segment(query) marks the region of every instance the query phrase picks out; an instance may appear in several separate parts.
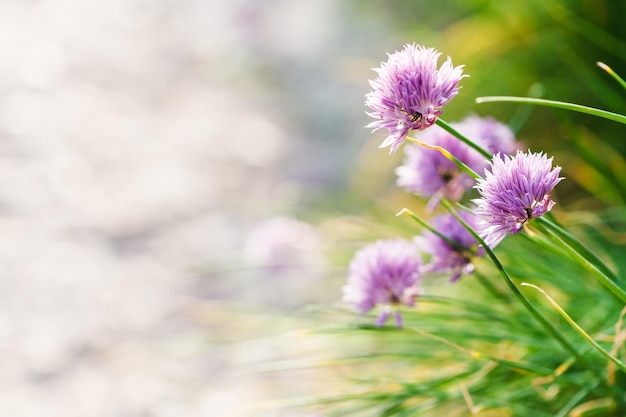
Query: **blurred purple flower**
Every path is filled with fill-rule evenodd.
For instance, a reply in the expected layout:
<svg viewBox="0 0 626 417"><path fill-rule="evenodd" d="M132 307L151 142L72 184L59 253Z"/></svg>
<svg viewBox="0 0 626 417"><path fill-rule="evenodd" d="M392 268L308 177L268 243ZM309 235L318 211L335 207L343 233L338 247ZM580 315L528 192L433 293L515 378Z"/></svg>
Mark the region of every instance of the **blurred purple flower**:
<svg viewBox="0 0 626 417"><path fill-rule="evenodd" d="M264 221L255 226L248 235L244 247L243 254L244 258L248 263L257 267L267 268L275 271L292 269L313 266L318 266L321 262L321 243L315 228L311 225L286 216L278 216Z"/></svg>
<svg viewBox="0 0 626 417"><path fill-rule="evenodd" d="M520 148L514 134L508 126L490 117L480 117L476 115L469 115L459 123L450 123L454 128L465 136L471 139L478 145L487 151L492 154L512 154ZM488 161L485 160L484 167L474 170L481 173L488 164Z"/></svg>
<svg viewBox="0 0 626 417"><path fill-rule="evenodd" d="M539 217L551 210L555 203L550 197L550 192L563 178L559 177L561 167L552 167L552 158L547 158L545 154L518 151L515 156L499 156L494 158L490 168L485 170L485 177L479 180L476 186L481 198L473 200L477 206L474 212L479 218L478 230L481 237L490 248L494 248L509 234L515 234L522 230L524 225L528 220Z"/></svg>
<svg viewBox="0 0 626 417"><path fill-rule="evenodd" d="M460 278L462 274L471 274L475 268L472 263L473 257L484 256L484 250L478 247L478 242L466 228L451 214L446 214L435 217L430 224L437 232L446 237L449 241L443 239L432 231L425 231L422 236L416 237L416 242L423 251L431 255L430 262L424 267L424 272L453 272L450 281L454 282ZM467 212L458 212L462 219L471 227L475 229L477 225L477 219L474 214Z"/></svg>
<svg viewBox="0 0 626 417"><path fill-rule="evenodd" d="M459 201L467 190L471 189L475 183L474 179L464 172L453 162L437 150L431 149L412 143L404 147L405 155L403 165L396 168L397 184L402 187L408 192L427 198L431 198L429 205L430 210L434 207L442 197L454 201ZM446 131L437 126L422 133L419 138L426 143L442 147L459 160L473 169L478 166L483 168L486 163L486 159L476 151Z"/></svg>
<svg viewBox="0 0 626 417"><path fill-rule="evenodd" d="M369 80L373 90L366 95L366 106L373 111L366 113L377 120L365 126L376 131L383 128L388 130L388 136L380 146L380 148L390 146L390 153L396 151L404 141L410 130L422 130L434 124L442 112L441 108L457 94L459 89L458 84L462 78L467 76L462 74L463 66L454 67L450 57L437 69L438 61L441 54L434 49L414 44L406 44L402 50L388 55L388 60L382 63L380 68L373 69L379 76L374 80Z"/></svg>
<svg viewBox="0 0 626 417"><path fill-rule="evenodd" d="M390 314L390 305L403 305L413 306L418 292L417 285L421 278L420 269L421 262L417 254L417 248L415 244L403 239L391 239L387 240L379 240L365 247L356 253L350 264L350 272L347 285L343 287L344 301L353 304L362 314L368 312L378 304L384 304L385 308L376 321L377 326L381 326L388 318ZM396 323L398 327L402 327L402 319L400 313L396 311Z"/></svg>
<svg viewBox="0 0 626 417"><path fill-rule="evenodd" d="M404 164L395 170L398 177L397 184L409 192L425 197L432 197L429 208L433 208L442 197L456 202L461 200L465 192L471 189L475 185L475 181L440 152L415 144L410 144L405 147L405 155ZM491 118L483 118L473 115L457 123L450 124L453 128L491 153L511 154L519 147L511 130L505 125ZM435 127L420 134L419 139L426 143L442 147L474 171L479 173L489 166L489 160L451 134L439 127Z"/></svg>

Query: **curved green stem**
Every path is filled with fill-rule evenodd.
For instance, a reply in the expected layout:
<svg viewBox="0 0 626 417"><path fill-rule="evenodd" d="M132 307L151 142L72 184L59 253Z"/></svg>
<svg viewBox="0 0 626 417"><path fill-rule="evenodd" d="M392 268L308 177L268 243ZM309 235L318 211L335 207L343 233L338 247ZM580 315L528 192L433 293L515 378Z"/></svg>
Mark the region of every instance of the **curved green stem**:
<svg viewBox="0 0 626 417"><path fill-rule="evenodd" d="M571 103L548 100L542 99L521 97L503 96L489 96L485 97L480 97L475 100L478 104L490 102L509 102L527 104L540 105L584 113L600 117L621 123L626 124L626 116L619 114L586 106Z"/></svg>

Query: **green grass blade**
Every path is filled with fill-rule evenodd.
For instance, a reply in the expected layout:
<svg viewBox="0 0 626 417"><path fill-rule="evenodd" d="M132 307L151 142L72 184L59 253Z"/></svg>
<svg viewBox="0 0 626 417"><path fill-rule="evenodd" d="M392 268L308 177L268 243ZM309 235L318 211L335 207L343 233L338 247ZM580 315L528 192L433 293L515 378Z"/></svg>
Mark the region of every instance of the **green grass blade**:
<svg viewBox="0 0 626 417"><path fill-rule="evenodd" d="M597 65L606 72L614 78L622 87L626 89L626 81L625 81L607 65L601 62L597 62Z"/></svg>
<svg viewBox="0 0 626 417"><path fill-rule="evenodd" d="M562 245L569 255L577 262L586 269L594 274L600 281L605 286L616 296L626 303L626 292L616 283L619 279L601 260L581 243L563 229L548 220L544 218L539 218L538 223L543 226L542 231Z"/></svg>
<svg viewBox="0 0 626 417"><path fill-rule="evenodd" d="M624 372L626 372L626 365L603 348L569 316L567 312L551 297L542 289L532 284L527 283L523 283L520 285L530 287L536 290L542 294L559 314L591 345L606 358L615 364L618 368Z"/></svg>

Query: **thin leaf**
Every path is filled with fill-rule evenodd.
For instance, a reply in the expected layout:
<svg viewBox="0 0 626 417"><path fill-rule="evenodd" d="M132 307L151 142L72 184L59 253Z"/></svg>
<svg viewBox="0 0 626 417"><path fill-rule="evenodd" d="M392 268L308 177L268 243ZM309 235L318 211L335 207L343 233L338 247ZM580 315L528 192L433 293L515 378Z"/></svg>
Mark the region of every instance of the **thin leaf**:
<svg viewBox="0 0 626 417"><path fill-rule="evenodd" d="M566 231L555 224L544 218L538 218L538 223L545 227L542 228L544 232L561 244L574 260L591 272L598 278L600 282L604 285L615 295L626 303L626 293L615 281L619 280L617 276L592 252L570 234Z"/></svg>
<svg viewBox="0 0 626 417"><path fill-rule="evenodd" d="M626 372L626 365L603 348L587 333L564 311L562 307L543 290L535 285L527 283L522 283L521 285L533 288L543 294L548 301L571 326L589 343L604 356L611 361L620 369L624 372Z"/></svg>
<svg viewBox="0 0 626 417"><path fill-rule="evenodd" d="M597 65L606 72L614 78L622 87L626 89L626 81L625 81L607 65L601 62L597 62Z"/></svg>

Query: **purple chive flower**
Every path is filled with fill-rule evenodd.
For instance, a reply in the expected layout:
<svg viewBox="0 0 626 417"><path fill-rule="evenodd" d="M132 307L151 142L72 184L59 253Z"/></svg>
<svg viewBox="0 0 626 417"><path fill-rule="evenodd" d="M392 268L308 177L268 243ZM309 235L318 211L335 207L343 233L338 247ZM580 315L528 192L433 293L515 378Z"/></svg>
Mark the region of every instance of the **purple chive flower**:
<svg viewBox="0 0 626 417"><path fill-rule="evenodd" d="M481 237L490 248L494 248L509 234L514 234L520 232L527 221L541 216L551 210L555 203L550 197L550 192L563 178L559 177L561 167L552 167L552 158L547 158L545 154L518 151L515 156L505 156L499 155L493 159L490 169L486 169L484 179L480 179L475 187L482 198L473 200L477 206L474 212L479 218L478 230Z"/></svg>
<svg viewBox="0 0 626 417"><path fill-rule="evenodd" d="M423 235L415 239L424 252L431 255L430 262L424 267L424 272L453 272L449 282L455 282L464 274L470 274L475 270L472 262L473 258L483 256L485 250L478 247L478 242L466 228L451 214L446 214L435 217L430 224L438 233L444 236L447 240L430 231L425 231ZM477 225L477 219L474 214L467 212L458 212L462 219L471 227L475 229Z"/></svg>
<svg viewBox="0 0 626 417"><path fill-rule="evenodd" d="M388 240L379 240L365 247L356 253L350 264L348 284L343 287L344 301L353 304L362 314L369 311L379 304L385 305L383 312L379 315L376 325L381 326L388 318L391 312L390 305L403 305L413 306L418 292L417 285L421 278L420 269L421 262L417 254L417 248L415 244L403 239L390 239ZM402 327L402 319L400 313L396 311L396 323L398 327Z"/></svg>
<svg viewBox="0 0 626 417"><path fill-rule="evenodd" d="M439 151L411 143L405 146L405 158L402 166L396 167L397 185L402 187L408 192L431 199L428 205L431 210L443 198L458 202L467 190L471 189L475 183L474 179L462 170ZM471 168L484 167L486 159L476 151L446 131L438 126L421 133L420 140L426 143L442 147L459 160Z"/></svg>
<svg viewBox="0 0 626 417"><path fill-rule="evenodd" d="M390 146L390 153L396 151L404 141L410 130L422 130L434 124L442 112L441 108L458 93L460 80L467 75L462 74L463 66L454 67L450 57L437 69L438 61L441 54L435 49L408 43L401 51L389 54L387 62L381 63L381 67L374 69L379 76L374 80L370 80L372 91L366 95L366 105L372 111L367 114L377 120L365 126L376 131L383 128L388 130L388 136L380 146L380 148Z"/></svg>

